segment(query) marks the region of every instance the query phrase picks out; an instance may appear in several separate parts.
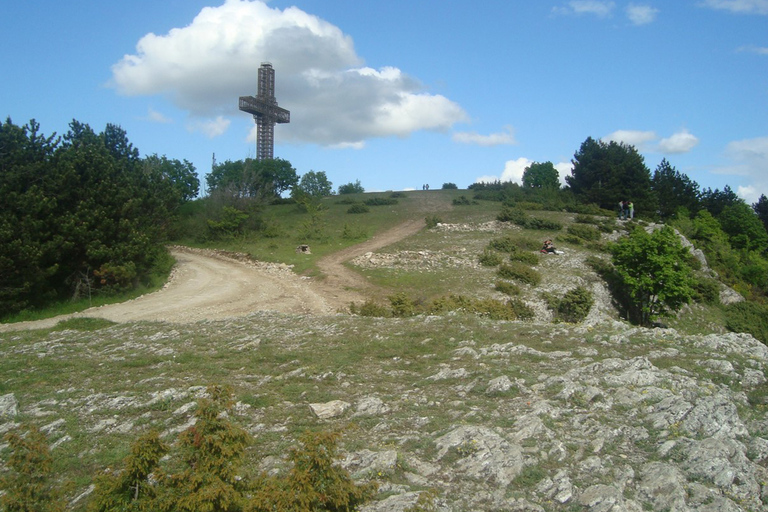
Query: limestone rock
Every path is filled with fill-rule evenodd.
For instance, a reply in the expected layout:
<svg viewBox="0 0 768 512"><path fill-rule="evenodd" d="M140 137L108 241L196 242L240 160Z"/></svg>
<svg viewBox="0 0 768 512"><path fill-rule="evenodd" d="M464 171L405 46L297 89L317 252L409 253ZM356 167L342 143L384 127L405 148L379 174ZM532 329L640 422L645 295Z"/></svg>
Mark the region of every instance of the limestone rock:
<svg viewBox="0 0 768 512"><path fill-rule="evenodd" d="M309 404L311 411L320 419L328 419L342 415L351 405L347 402L339 400L335 400L330 402Z"/></svg>

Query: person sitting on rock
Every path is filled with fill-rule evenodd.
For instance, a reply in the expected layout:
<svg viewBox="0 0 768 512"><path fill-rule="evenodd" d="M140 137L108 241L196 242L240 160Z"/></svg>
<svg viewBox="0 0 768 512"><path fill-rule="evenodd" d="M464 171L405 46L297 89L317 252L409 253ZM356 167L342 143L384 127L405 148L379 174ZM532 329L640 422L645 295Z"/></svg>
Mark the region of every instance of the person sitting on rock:
<svg viewBox="0 0 768 512"><path fill-rule="evenodd" d="M557 252L554 246L552 241L548 239L544 243L542 249L539 251L546 254L549 253L555 253Z"/></svg>

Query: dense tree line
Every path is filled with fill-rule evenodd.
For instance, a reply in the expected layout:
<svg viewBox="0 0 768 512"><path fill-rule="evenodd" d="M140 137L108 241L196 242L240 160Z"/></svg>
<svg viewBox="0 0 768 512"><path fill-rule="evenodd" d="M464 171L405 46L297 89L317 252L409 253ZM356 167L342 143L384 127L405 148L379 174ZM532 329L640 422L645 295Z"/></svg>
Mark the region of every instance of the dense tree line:
<svg viewBox="0 0 768 512"><path fill-rule="evenodd" d="M45 306L53 301L96 291L120 289L134 285L146 275L164 251L159 242L165 240L174 213L180 204L197 195L199 185L193 164L155 155L142 159L121 127L110 124L99 134L86 125L75 120L70 123L68 132L61 137L43 135L34 119L22 127L7 119L0 127L0 234L0 310L6 313Z"/></svg>

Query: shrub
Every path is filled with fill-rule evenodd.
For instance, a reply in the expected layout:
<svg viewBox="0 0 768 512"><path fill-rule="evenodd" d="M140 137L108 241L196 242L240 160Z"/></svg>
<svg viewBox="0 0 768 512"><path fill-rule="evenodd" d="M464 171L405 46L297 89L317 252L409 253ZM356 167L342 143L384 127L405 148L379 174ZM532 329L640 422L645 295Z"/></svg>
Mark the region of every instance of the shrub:
<svg viewBox="0 0 768 512"><path fill-rule="evenodd" d="M540 284L542 278L540 273L528 266L522 263L513 261L509 263L502 263L498 270L498 275L503 278L508 279L514 279L533 286Z"/></svg>
<svg viewBox="0 0 768 512"><path fill-rule="evenodd" d="M518 286L513 283L506 281L497 281L495 284L495 290L506 295L512 296L521 294L521 290Z"/></svg>
<svg viewBox="0 0 768 512"><path fill-rule="evenodd" d="M463 195L458 198L454 198L452 201L452 204L458 206L466 205L470 205L474 203L476 203L476 201L472 201L464 195Z"/></svg>
<svg viewBox="0 0 768 512"><path fill-rule="evenodd" d="M516 250L519 244L519 240L506 235L505 237L497 238L492 239L488 244L487 248L492 249L503 252L508 253L512 252Z"/></svg>
<svg viewBox="0 0 768 512"><path fill-rule="evenodd" d="M584 320L589 313L594 303L594 298L591 291L581 286L579 286L569 291L558 301L556 309L556 318L571 323L578 323Z"/></svg>
<svg viewBox="0 0 768 512"><path fill-rule="evenodd" d="M392 309L392 315L396 317L409 317L417 314L417 307L414 301L404 293L402 292L389 297L390 302Z"/></svg>
<svg viewBox="0 0 768 512"><path fill-rule="evenodd" d="M368 213L370 210L368 206L366 204L356 203L351 206L347 209L347 213L350 214L357 214Z"/></svg>
<svg viewBox="0 0 768 512"><path fill-rule="evenodd" d="M527 219L527 214L521 209L513 207L507 206L503 206L501 212L497 216L497 220L504 222L511 222L518 225L524 225Z"/></svg>
<svg viewBox="0 0 768 512"><path fill-rule="evenodd" d="M479 262L482 266L489 267L494 267L502 263L503 258L499 253L492 250L486 248L483 252L479 257Z"/></svg>
<svg viewBox="0 0 768 512"><path fill-rule="evenodd" d="M359 193L364 193L365 190L358 179L354 183L352 182L338 187L338 195L348 194Z"/></svg>
<svg viewBox="0 0 768 512"><path fill-rule="evenodd" d="M392 316L391 310L386 307L381 305L370 299L368 299L359 306L357 304L351 303L349 308L350 314L367 317L375 317L386 318Z"/></svg>
<svg viewBox="0 0 768 512"><path fill-rule="evenodd" d="M539 258L538 254L532 252L519 250L515 250L511 252L509 257L510 261L516 261L524 263L530 265L535 265L539 263Z"/></svg>
<svg viewBox="0 0 768 512"><path fill-rule="evenodd" d="M573 224L567 227L567 233L569 234L578 237L584 240L591 241L595 241L600 240L601 236L600 232L597 228L590 226L582 224Z"/></svg>
<svg viewBox="0 0 768 512"><path fill-rule="evenodd" d="M535 217L531 217L525 221L525 223L520 225L526 229L545 230L558 230L562 229L562 224L558 222L550 220Z"/></svg>
<svg viewBox="0 0 768 512"><path fill-rule="evenodd" d="M720 295L720 287L719 282L715 279L708 277L697 275L693 277L692 286L694 292L693 299L697 302L712 305L719 303Z"/></svg>
<svg viewBox="0 0 768 512"><path fill-rule="evenodd" d="M443 190L453 189L454 190L458 189L457 185L454 183L449 182L443 184L442 187Z"/></svg>
<svg viewBox="0 0 768 512"><path fill-rule="evenodd" d="M431 229L435 227L444 221L438 216L434 215L430 215L425 218L426 225L428 229Z"/></svg>
<svg viewBox="0 0 768 512"><path fill-rule="evenodd" d="M755 302L745 301L729 305L724 308L726 319L726 328L734 332L748 333L768 346L768 306Z"/></svg>
<svg viewBox="0 0 768 512"><path fill-rule="evenodd" d="M359 226L351 226L345 223L342 231L341 238L348 240L355 240L367 237L367 235L365 230Z"/></svg>
<svg viewBox="0 0 768 512"><path fill-rule="evenodd" d="M0 497L0 505L3 510L10 512L14 511L23 512L30 511L63 512L66 507L64 499L60 494L51 484L53 476L53 462L46 436L34 426L26 426L5 434L4 439L11 449L11 454L7 462L8 471L4 471L0 481L0 490L5 491Z"/></svg>
<svg viewBox="0 0 768 512"><path fill-rule="evenodd" d="M363 204L370 206L374 206L393 205L398 204L398 200L393 198L387 198L377 197L375 198L370 198L365 200Z"/></svg>
<svg viewBox="0 0 768 512"><path fill-rule="evenodd" d="M390 195L391 198L401 198L408 197L406 196L408 195L403 192L398 191L396 192L392 192Z"/></svg>

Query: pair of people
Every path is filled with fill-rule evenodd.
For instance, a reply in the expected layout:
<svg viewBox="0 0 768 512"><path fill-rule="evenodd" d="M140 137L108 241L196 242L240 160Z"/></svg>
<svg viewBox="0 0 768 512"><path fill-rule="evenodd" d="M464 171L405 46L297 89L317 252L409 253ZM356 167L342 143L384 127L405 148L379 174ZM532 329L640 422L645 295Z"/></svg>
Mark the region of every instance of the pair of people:
<svg viewBox="0 0 768 512"><path fill-rule="evenodd" d="M558 251L554 246L553 241L549 239L544 242L544 243L542 248L541 248L540 252L546 254L562 254L562 251Z"/></svg>
<svg viewBox="0 0 768 512"><path fill-rule="evenodd" d="M634 218L634 206L632 201L619 201L619 208L620 214L619 216L621 220L632 219Z"/></svg>

